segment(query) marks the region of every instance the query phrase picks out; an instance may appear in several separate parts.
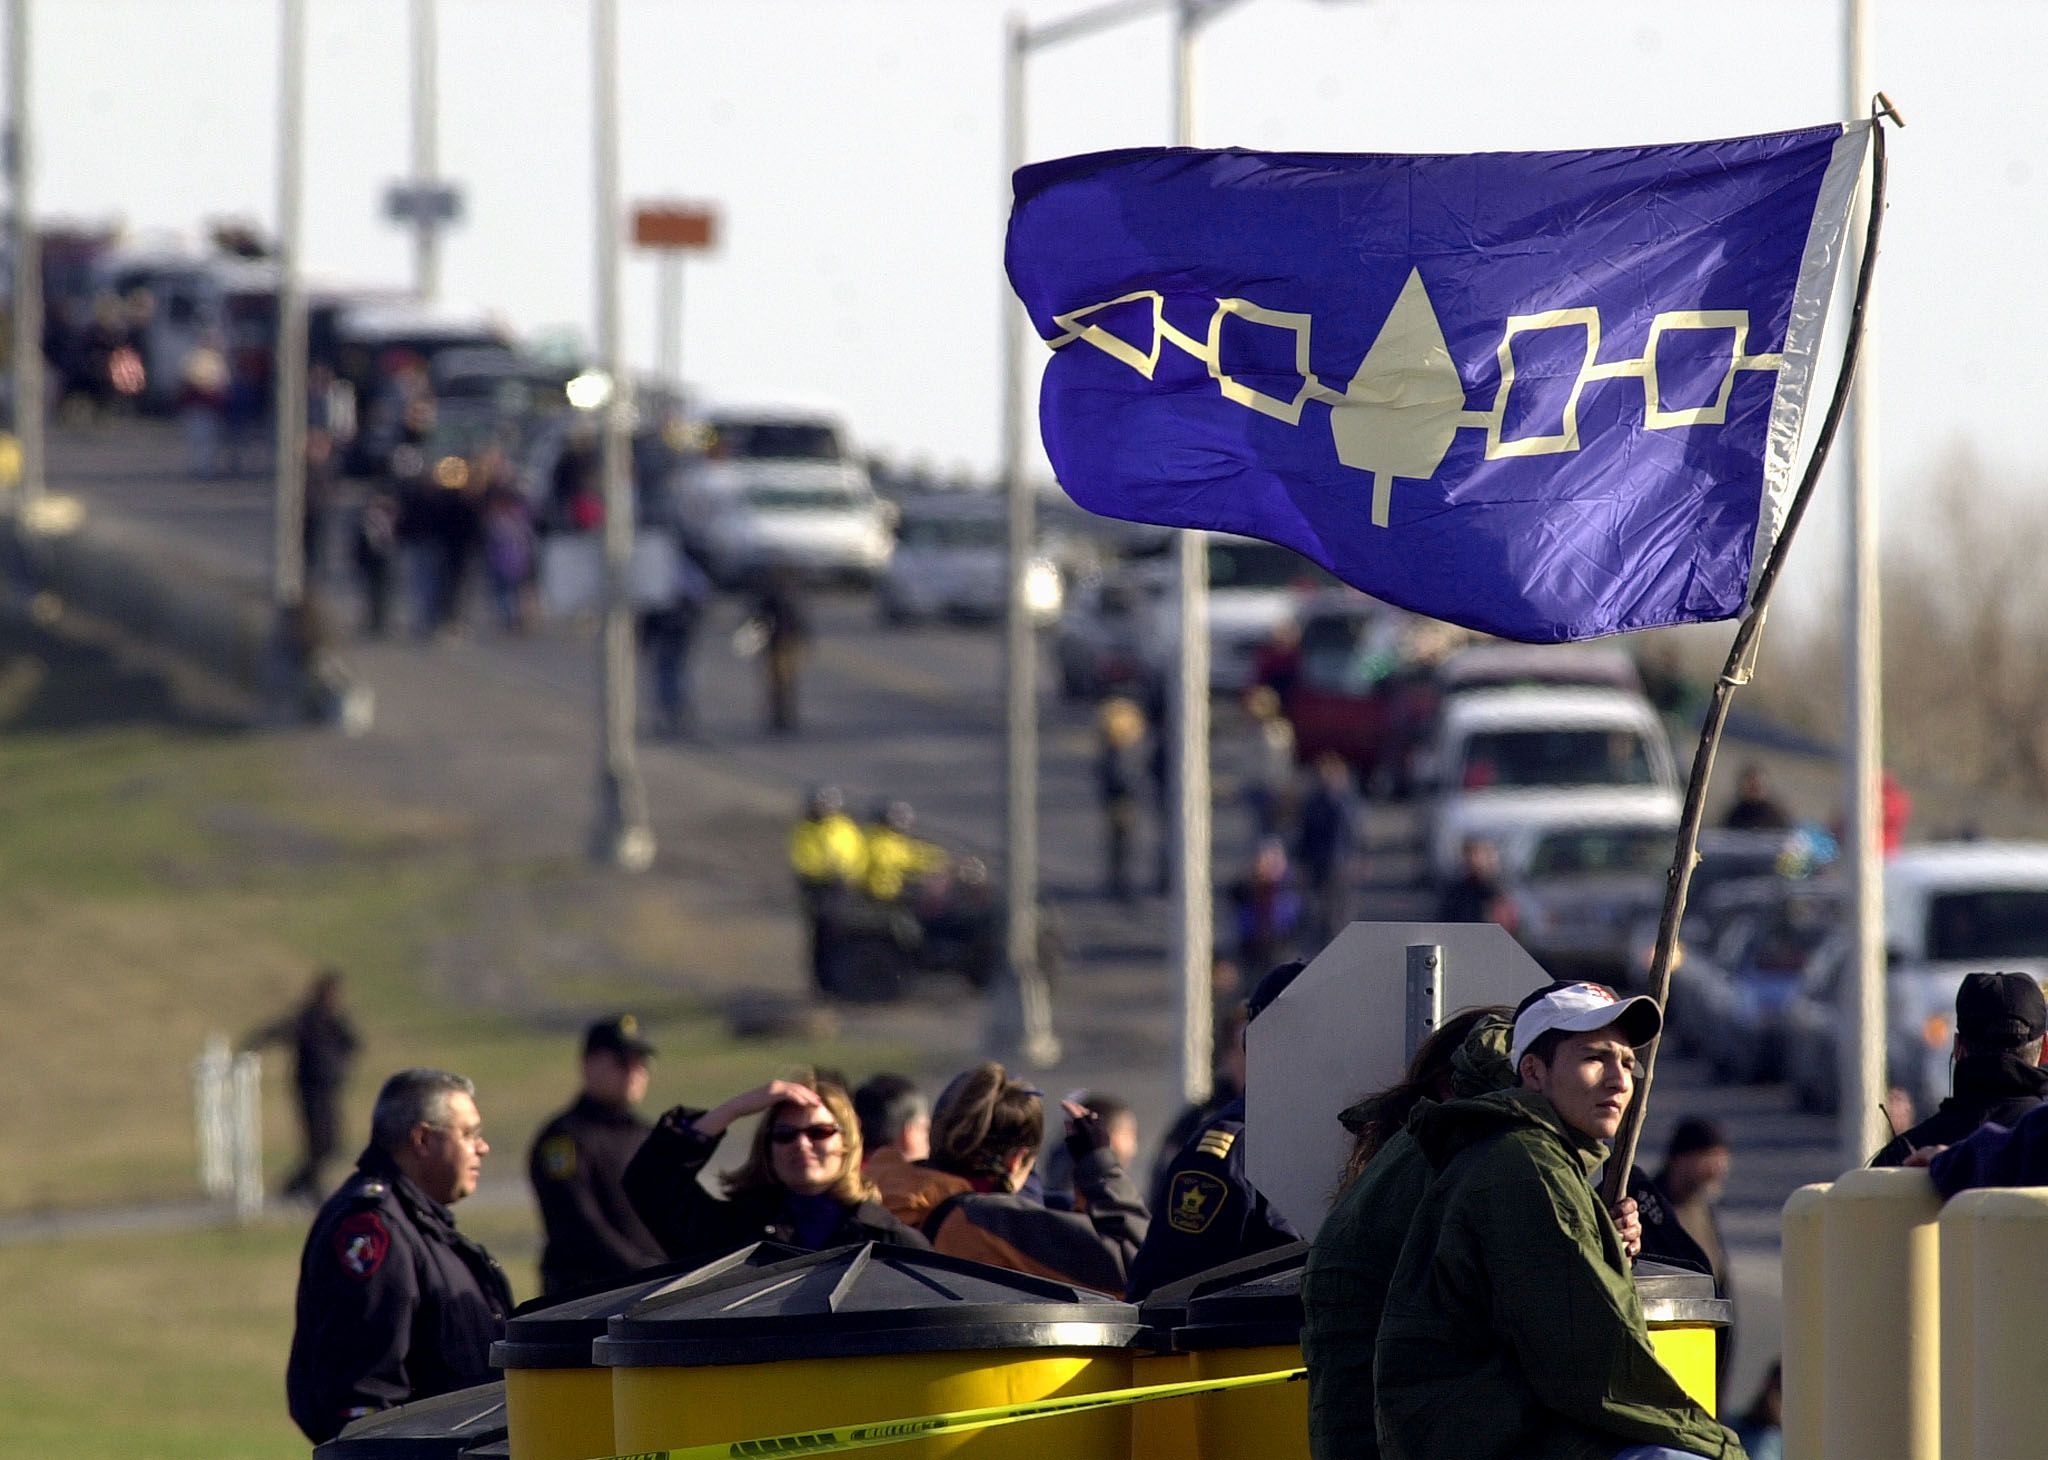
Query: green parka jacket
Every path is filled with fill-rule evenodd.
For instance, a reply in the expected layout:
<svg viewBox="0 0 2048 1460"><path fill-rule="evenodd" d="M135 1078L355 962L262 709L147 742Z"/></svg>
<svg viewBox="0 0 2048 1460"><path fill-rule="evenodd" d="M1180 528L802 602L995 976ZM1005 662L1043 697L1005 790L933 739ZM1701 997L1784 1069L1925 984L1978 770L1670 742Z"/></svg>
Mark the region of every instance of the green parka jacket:
<svg viewBox="0 0 2048 1460"><path fill-rule="evenodd" d="M1309 1441L1312 1460L1378 1460L1373 1379L1375 1345L1388 1287L1413 1217L1435 1173L1412 1136L1405 1129L1387 1140L1355 1181L1340 1194L1313 1241L1302 1282L1304 1356L1309 1370ZM1467 1099L1513 1087L1517 1080L1508 1060L1513 1027L1507 1019L1488 1018L1476 1026L1452 1058L1452 1093ZM1355 1106L1345 1114L1349 1125L1354 1112L1369 1120L1371 1112Z"/></svg>
<svg viewBox="0 0 2048 1460"><path fill-rule="evenodd" d="M1608 1460L1628 1445L1664 1445L1718 1460L1742 1460L1738 1439L1686 1395L1655 1357L1618 1233L1588 1180L1607 1156L1604 1145L1567 1127L1547 1098L1518 1089L1421 1109L1409 1129L1438 1176L1422 1199L1389 1289L1376 1349L1377 1434L1385 1460Z"/></svg>

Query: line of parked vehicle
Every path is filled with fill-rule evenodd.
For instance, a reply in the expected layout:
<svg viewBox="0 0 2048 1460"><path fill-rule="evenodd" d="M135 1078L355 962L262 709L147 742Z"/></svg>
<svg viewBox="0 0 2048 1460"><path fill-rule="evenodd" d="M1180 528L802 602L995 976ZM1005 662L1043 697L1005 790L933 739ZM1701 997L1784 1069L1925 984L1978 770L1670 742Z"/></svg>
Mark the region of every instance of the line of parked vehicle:
<svg viewBox="0 0 2048 1460"><path fill-rule="evenodd" d="M1303 765L1335 753L1376 800L1408 802L1418 831L1423 879L1440 888L1459 878L1464 844L1481 839L1496 849L1510 922L1529 950L1555 973L1641 987L1647 975L1681 808L1681 786L1663 715L1652 705L1635 661L1611 646L1532 647L1491 642L1334 586L1284 549L1216 537L1210 565L1224 609L1211 624L1215 689L1233 692L1261 682L1278 691ZM1850 956L1847 896L1829 831L1811 824L1778 830L1711 830L1702 839L1671 992L1671 1038L1727 1082L1786 1081L1801 1107L1828 1112L1836 1104L1840 985ZM1886 863L1888 1077L1924 1115L1949 1093L1954 993L1966 972L1995 968L2048 978L2048 844L1978 842L1903 846ZM1057 633L1061 687L1072 699L1154 688L1163 672L1173 633L1170 565L1141 559L1084 584Z"/></svg>

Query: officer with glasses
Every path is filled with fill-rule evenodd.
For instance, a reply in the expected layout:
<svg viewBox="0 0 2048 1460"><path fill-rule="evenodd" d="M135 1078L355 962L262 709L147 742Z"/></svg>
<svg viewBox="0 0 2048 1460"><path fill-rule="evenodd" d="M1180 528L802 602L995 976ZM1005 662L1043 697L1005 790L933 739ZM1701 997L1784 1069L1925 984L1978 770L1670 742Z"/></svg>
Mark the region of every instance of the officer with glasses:
<svg viewBox="0 0 2048 1460"><path fill-rule="evenodd" d="M930 1244L876 1202L874 1186L863 1170L860 1126L844 1082L832 1073L806 1069L734 1096L707 1111L679 1105L662 1116L625 1170L625 1190L639 1216L671 1258L709 1260L763 1239L814 1249L872 1241L922 1248ZM713 1195L699 1180L732 1123L758 1114L744 1163L720 1175L723 1197Z"/></svg>
<svg viewBox="0 0 2048 1460"><path fill-rule="evenodd" d="M483 1246L457 1230L450 1207L474 1193L488 1147L472 1083L461 1075L416 1068L391 1076L376 1099L369 1142L353 1174L317 1214L302 1255L296 1306L296 1326L286 1373L291 1416L316 1445L334 1437L352 1418L496 1379L488 1353L513 1305L507 1278Z"/></svg>

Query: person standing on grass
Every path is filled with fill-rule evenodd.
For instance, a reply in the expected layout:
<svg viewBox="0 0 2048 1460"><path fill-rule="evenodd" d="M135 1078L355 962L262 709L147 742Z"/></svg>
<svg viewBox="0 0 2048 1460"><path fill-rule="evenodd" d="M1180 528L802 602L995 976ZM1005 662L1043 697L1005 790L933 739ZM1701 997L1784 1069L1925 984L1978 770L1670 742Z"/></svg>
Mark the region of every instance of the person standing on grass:
<svg viewBox="0 0 2048 1460"><path fill-rule="evenodd" d="M543 1293L550 1296L607 1281L619 1280L664 1260L660 1244L635 1212L624 1188L624 1172L651 1128L635 1111L647 1092L655 1046L643 1036L636 1017L626 1014L595 1022L586 1030L581 1061L581 1087L577 1099L538 1131L529 1156L529 1172L546 1236L540 1264Z"/></svg>
<svg viewBox="0 0 2048 1460"><path fill-rule="evenodd" d="M416 1400L484 1383L499 1377L489 1355L513 1306L509 1282L485 1247L457 1231L450 1207L474 1193L488 1148L471 1080L439 1070L410 1068L387 1079L375 1103L369 1143L354 1173L317 1214L302 1253L286 1385L290 1416L316 1445L332 1438L356 1418Z"/></svg>
<svg viewBox="0 0 2048 1460"><path fill-rule="evenodd" d="M338 1145L338 1112L342 1089L359 1045L357 1031L341 1005L342 974L333 968L318 971L303 1002L288 1014L251 1034L243 1043L243 1050L257 1050L274 1045L289 1045L293 1053L292 1077L306 1155L283 1189L285 1195L318 1204L327 1192L323 1170Z"/></svg>

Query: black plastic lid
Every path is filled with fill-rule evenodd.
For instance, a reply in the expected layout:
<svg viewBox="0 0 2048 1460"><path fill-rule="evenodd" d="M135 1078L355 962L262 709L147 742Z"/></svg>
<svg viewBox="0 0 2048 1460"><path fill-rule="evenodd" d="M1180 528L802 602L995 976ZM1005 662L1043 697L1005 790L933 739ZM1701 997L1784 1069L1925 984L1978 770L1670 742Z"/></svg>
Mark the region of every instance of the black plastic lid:
<svg viewBox="0 0 2048 1460"><path fill-rule="evenodd" d="M1199 1298L1223 1291L1250 1280L1303 1267L1309 1247L1307 1242L1296 1242L1250 1255L1162 1286L1140 1304L1140 1317L1146 1328L1145 1343L1162 1353L1174 1350L1174 1333L1188 1323L1189 1306Z"/></svg>
<svg viewBox="0 0 2048 1460"><path fill-rule="evenodd" d="M1040 1348L1122 1348L1140 1332L1133 1307L1092 1291L929 1251L869 1243L809 1254L709 1284L686 1287L654 1296L610 1320L608 1335L592 1346L596 1363L621 1367L684 1367L759 1363L792 1358L856 1357L883 1354Z"/></svg>
<svg viewBox="0 0 2048 1460"><path fill-rule="evenodd" d="M1646 1321L1653 1324L1707 1323L1725 1326L1732 1321L1732 1303L1717 1296L1715 1280L1710 1274L1672 1265L1646 1261L1635 1264L1634 1281Z"/></svg>
<svg viewBox="0 0 2048 1460"><path fill-rule="evenodd" d="M1211 1286L1191 1297L1184 1322L1172 1335L1175 1348L1185 1351L1300 1344L1303 1321L1301 1287L1306 1258L1306 1244L1297 1244L1287 1257L1267 1265L1263 1271L1239 1277L1237 1281Z"/></svg>
<svg viewBox="0 0 2048 1460"><path fill-rule="evenodd" d="M504 1383L496 1382L421 1400L364 1417L351 1423L341 1435L315 1448L313 1460L450 1460L469 1455L471 1448L507 1437Z"/></svg>
<svg viewBox="0 0 2048 1460"><path fill-rule="evenodd" d="M806 1250L775 1242L759 1242L707 1264L699 1262L671 1264L646 1271L629 1284L586 1293L553 1303L539 1301L523 1306L507 1323L504 1338L492 1345L491 1363L498 1368L531 1369L591 1367L591 1343L604 1336L610 1319L648 1299L687 1287L715 1285L731 1277L801 1256Z"/></svg>

